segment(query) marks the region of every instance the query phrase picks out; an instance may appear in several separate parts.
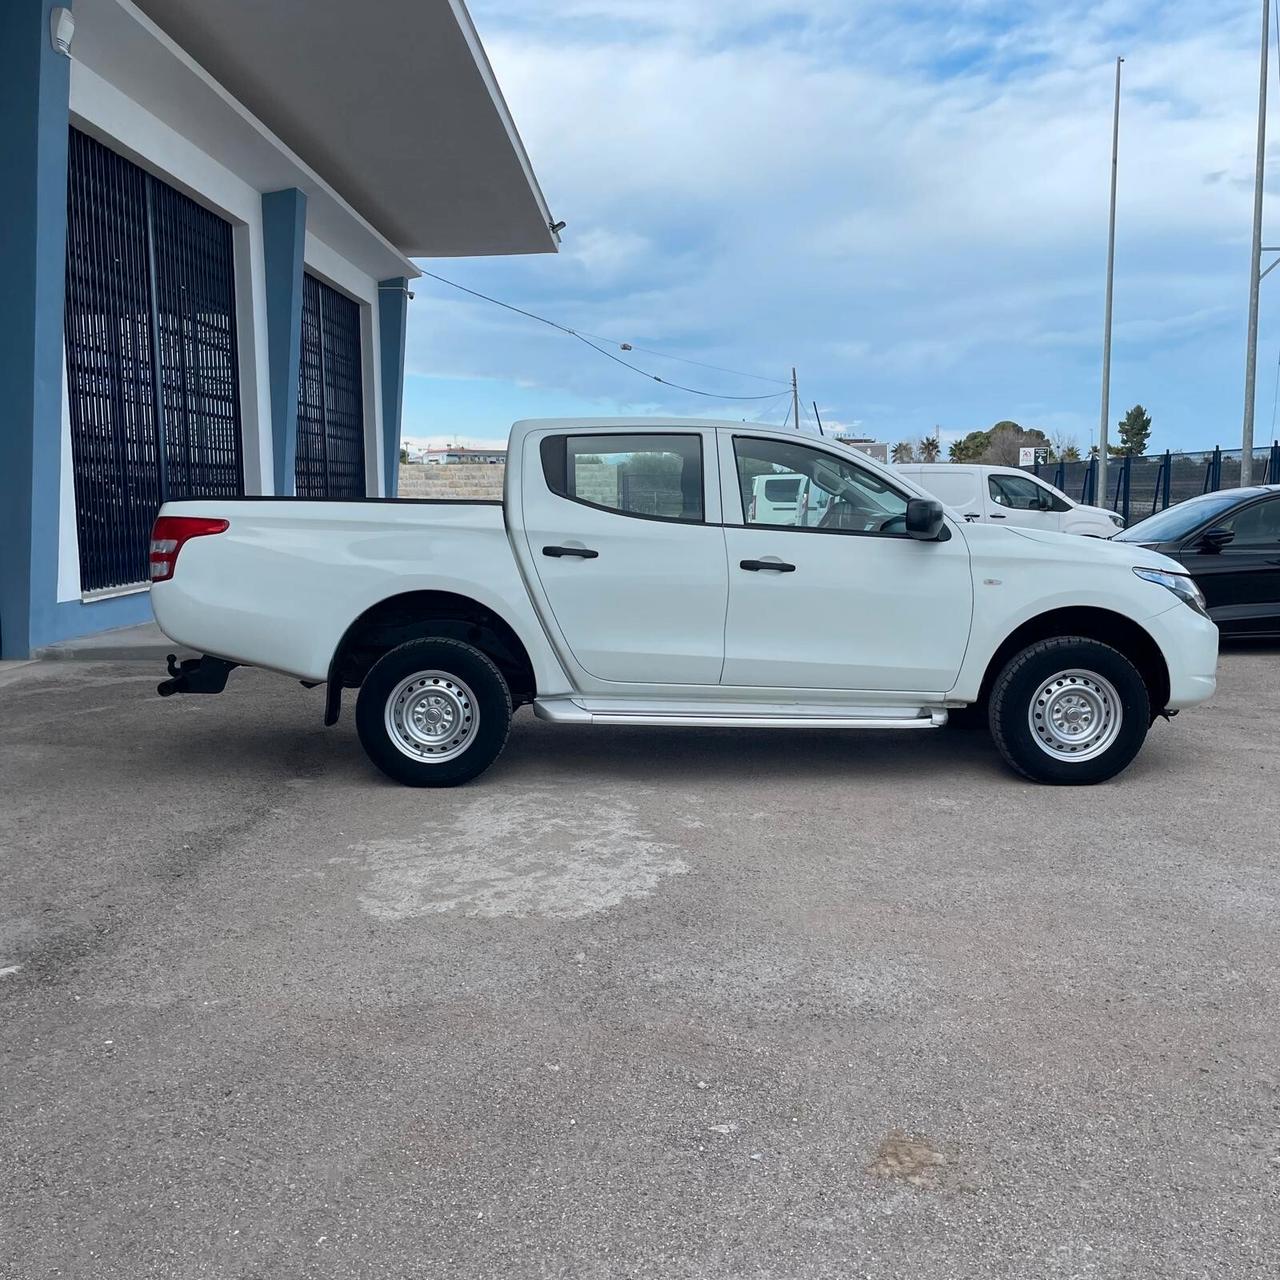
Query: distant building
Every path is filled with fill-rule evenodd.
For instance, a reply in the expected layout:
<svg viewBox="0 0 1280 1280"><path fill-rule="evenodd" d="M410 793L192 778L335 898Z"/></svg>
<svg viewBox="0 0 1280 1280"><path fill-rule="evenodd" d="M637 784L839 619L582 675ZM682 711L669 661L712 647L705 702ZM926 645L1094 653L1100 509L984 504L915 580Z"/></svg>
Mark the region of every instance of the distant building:
<svg viewBox="0 0 1280 1280"><path fill-rule="evenodd" d="M410 259L555 252L555 227L463 0L270 0L0 0L0 245L6 270L4 311L0 312L0 383L6 399L0 433L0 656L17 658L51 642L150 619L148 543L157 508L169 498L280 495L332 497L393 495L398 476L407 304L418 269Z"/></svg>
<svg viewBox="0 0 1280 1280"><path fill-rule="evenodd" d="M411 461L420 461L430 464L458 463L467 464L505 464L507 456L506 449L475 449L459 446L451 446L441 449L427 449L419 451L419 456L415 457L411 456Z"/></svg>
<svg viewBox="0 0 1280 1280"><path fill-rule="evenodd" d="M888 464L890 446L884 442L878 442L868 437L864 437L845 432L836 432L835 439L840 443L863 452L873 459L882 463Z"/></svg>

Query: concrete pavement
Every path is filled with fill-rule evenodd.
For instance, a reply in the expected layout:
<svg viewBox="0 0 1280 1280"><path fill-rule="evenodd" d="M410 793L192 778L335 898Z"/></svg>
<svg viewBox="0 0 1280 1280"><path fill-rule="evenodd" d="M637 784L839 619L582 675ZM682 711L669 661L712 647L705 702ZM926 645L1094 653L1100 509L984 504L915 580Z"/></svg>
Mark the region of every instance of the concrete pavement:
<svg viewBox="0 0 1280 1280"><path fill-rule="evenodd" d="M1163 725L1126 776L1096 790L1041 789L1007 775L984 736L576 729L518 718L505 756L477 785L450 792L411 792L387 783L362 758L348 713L335 731L320 727L323 691L239 670L222 697L155 698L160 671L129 665L37 663L0 687L0 1276L97 1278L582 1277L591 1280L1116 1277L1272 1277L1280 1254L1280 1025L1274 1015L1280 993L1280 653L1229 653L1215 702Z"/></svg>

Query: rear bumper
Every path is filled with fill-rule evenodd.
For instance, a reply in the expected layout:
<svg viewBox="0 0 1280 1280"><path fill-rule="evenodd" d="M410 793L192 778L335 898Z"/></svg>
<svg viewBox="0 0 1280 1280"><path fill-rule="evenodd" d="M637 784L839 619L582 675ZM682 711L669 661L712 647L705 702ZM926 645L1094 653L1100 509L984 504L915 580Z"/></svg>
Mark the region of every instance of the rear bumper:
<svg viewBox="0 0 1280 1280"><path fill-rule="evenodd" d="M1214 623L1184 604L1179 603L1144 623L1146 628L1156 641L1164 655L1170 678L1170 694L1167 704L1167 710L1181 710L1204 702L1215 693L1219 642L1219 633Z"/></svg>

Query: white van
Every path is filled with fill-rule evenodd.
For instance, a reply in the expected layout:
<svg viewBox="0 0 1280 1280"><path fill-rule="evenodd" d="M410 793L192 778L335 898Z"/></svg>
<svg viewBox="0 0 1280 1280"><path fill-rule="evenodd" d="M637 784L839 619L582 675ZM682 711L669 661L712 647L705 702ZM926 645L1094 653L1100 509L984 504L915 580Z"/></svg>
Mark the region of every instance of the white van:
<svg viewBox="0 0 1280 1280"><path fill-rule="evenodd" d="M781 473L769 475L758 475L752 480L750 520L777 525L793 524L802 527L816 527L827 510L830 495L813 484L808 477L793 473Z"/></svg>
<svg viewBox="0 0 1280 1280"><path fill-rule="evenodd" d="M1010 467L947 463L899 465L894 469L929 491L967 520L998 523L1105 538L1109 538L1125 525L1121 516L1103 508L1076 503L1052 485L1026 471Z"/></svg>

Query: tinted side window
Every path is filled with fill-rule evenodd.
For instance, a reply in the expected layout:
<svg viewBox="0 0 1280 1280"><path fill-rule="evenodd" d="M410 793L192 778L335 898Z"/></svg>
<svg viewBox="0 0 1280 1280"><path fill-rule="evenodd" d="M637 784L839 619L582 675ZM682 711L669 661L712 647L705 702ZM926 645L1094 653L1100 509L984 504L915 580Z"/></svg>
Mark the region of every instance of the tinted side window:
<svg viewBox="0 0 1280 1280"><path fill-rule="evenodd" d="M741 496L747 525L905 534L906 499L871 472L850 461L818 449L782 441L736 437L734 443ZM782 504L769 499L770 488L781 477L797 485L793 503Z"/></svg>
<svg viewBox="0 0 1280 1280"><path fill-rule="evenodd" d="M1253 505L1242 510L1229 520L1221 522L1221 526L1232 530L1235 536L1229 547L1244 547L1280 544L1280 499L1270 499Z"/></svg>
<svg viewBox="0 0 1280 1280"><path fill-rule="evenodd" d="M699 523L704 520L701 436L692 434L550 436L542 442L541 450L544 473L549 488L560 496L623 514Z"/></svg>

